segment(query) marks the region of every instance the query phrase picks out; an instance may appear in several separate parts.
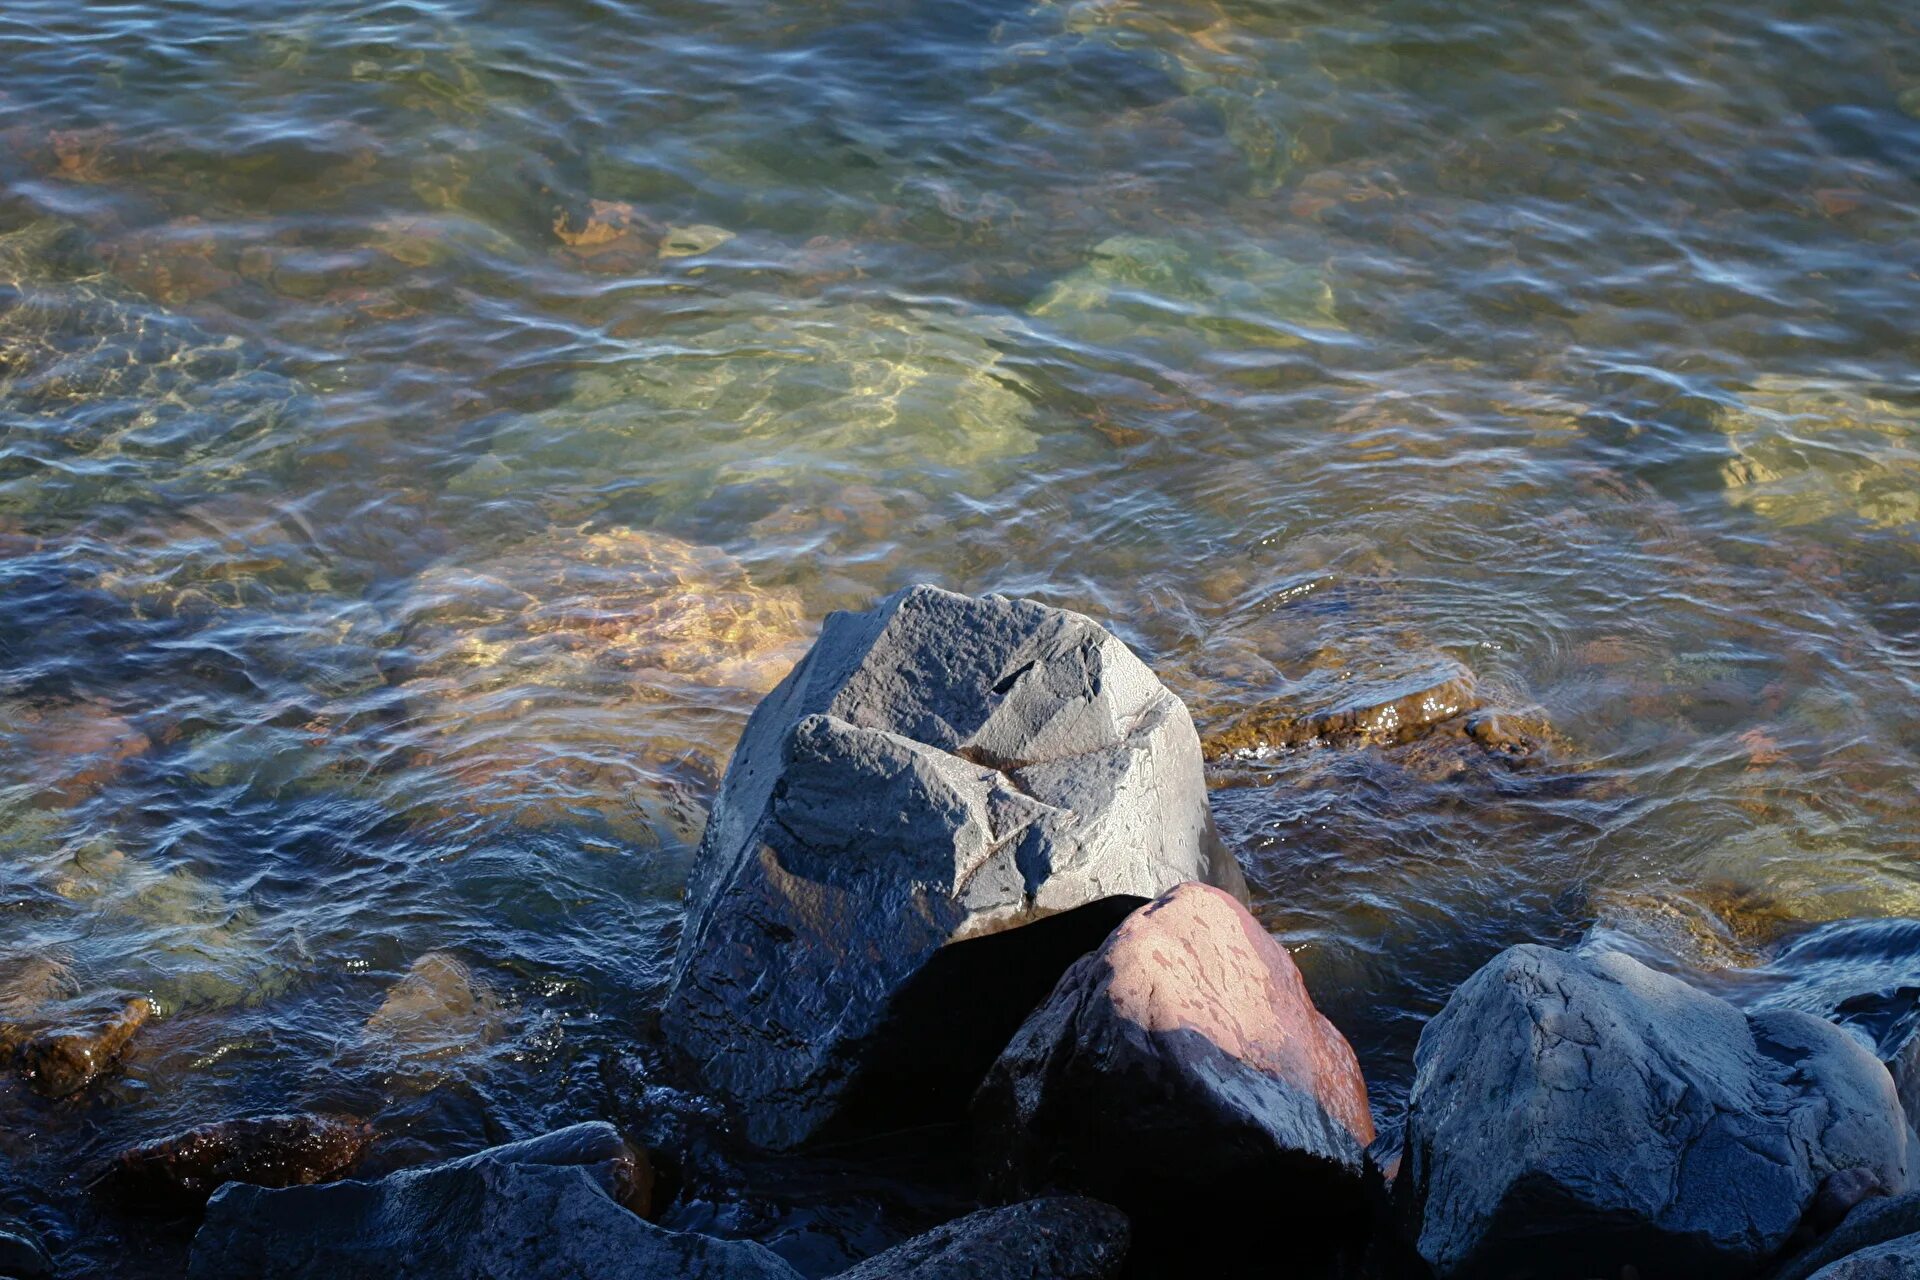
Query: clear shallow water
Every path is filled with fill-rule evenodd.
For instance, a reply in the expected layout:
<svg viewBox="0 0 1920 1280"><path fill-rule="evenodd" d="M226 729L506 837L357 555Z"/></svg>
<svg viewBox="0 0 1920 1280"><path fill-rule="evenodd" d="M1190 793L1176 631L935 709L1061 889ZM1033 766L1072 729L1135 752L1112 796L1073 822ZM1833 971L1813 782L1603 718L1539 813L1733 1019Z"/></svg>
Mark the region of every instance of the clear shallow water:
<svg viewBox="0 0 1920 1280"><path fill-rule="evenodd" d="M63 1104L0 1083L0 1200L46 1227L72 1271L178 1270L179 1232L99 1206L83 1185L113 1150L183 1125L281 1105L336 1106L377 1118L376 1169L601 1114L667 1137L701 1125L699 1106L659 1084L647 1033L705 805L748 708L804 646L819 615L915 580L1030 595L1107 619L1185 695L1210 734L1263 703L1374 702L1461 670L1527 734L1521 759L1452 733L1401 746L1315 745L1219 764L1215 805L1273 927L1360 1050L1390 1128L1419 1026L1463 976L1508 942L1604 937L1759 999L1781 944L1826 920L1920 913L1920 255L1920 26L1900 4L1483 4L14 4L0 32L0 864L6 1020L47 1021L145 993L162 1009L117 1075ZM790 1209L702 1189L674 1220L768 1237L816 1272L885 1237L857 1206ZM1885 930L1820 962L1872 972Z"/></svg>

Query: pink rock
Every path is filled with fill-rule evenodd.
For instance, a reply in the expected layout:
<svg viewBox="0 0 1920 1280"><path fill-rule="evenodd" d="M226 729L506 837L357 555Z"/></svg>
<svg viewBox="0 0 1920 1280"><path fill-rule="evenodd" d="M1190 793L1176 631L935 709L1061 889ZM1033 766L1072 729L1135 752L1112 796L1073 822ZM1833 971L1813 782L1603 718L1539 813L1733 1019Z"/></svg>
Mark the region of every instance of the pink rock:
<svg viewBox="0 0 1920 1280"><path fill-rule="evenodd" d="M1369 1169L1364 1150L1375 1136L1364 1079L1354 1052L1339 1031L1316 1010L1295 963L1233 896L1202 884L1185 882L1130 915L1097 951L1075 963L1002 1054L974 1099L976 1137L989 1193L1010 1199L1044 1189L1081 1191L1119 1204L1150 1231L1154 1219L1230 1204L1357 1219Z"/></svg>

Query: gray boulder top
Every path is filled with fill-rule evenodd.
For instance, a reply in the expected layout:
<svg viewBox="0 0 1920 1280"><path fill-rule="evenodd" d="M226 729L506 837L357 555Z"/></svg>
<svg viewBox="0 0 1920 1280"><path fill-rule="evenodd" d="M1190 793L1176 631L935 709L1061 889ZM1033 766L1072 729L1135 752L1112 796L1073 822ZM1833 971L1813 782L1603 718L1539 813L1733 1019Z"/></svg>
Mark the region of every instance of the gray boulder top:
<svg viewBox="0 0 1920 1280"><path fill-rule="evenodd" d="M1820 1019L1783 1009L1747 1016L1733 1006L1619 954L1571 954L1527 944L1503 952L1464 984L1420 1037L1405 1160L1395 1191L1419 1250L1440 1276L1587 1277L1634 1265L1645 1275L1731 1276L1751 1274L1785 1247L1826 1178L1841 1171L1891 1193L1908 1186L1912 1138L1884 1067L1850 1036Z"/></svg>
<svg viewBox="0 0 1920 1280"><path fill-rule="evenodd" d="M871 612L830 614L813 649L752 715L716 800L689 885L688 916L664 1017L668 1036L714 1092L740 1109L752 1140L773 1147L799 1144L840 1119L862 1080L888 1074L899 1092L914 1093L912 1062L877 1062L875 1044L911 1009L913 983L935 987L969 1046L922 1045L922 1060L955 1059L935 1093L961 1104L994 1054L1073 957L1096 943L1122 910L1068 948L1027 955L1004 949L963 977L930 978L926 971L941 950L1113 900L1143 901L1184 880L1205 880L1244 895L1244 880L1213 829L1197 736L1185 707L1124 644L1087 617L1031 602L962 596L923 585L900 591Z"/></svg>

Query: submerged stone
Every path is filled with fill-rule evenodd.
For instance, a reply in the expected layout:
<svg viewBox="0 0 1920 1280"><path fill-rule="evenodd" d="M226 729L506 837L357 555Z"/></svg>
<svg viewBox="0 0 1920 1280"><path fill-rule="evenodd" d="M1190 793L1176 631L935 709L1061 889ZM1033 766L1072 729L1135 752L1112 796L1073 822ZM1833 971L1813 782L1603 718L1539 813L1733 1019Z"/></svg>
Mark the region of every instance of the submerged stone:
<svg viewBox="0 0 1920 1280"><path fill-rule="evenodd" d="M894 310L866 304L800 305L768 297L763 312L671 326L641 344L630 361L582 373L565 405L509 420L491 437L490 454L450 481L453 491L480 498L528 492L577 516L615 497L647 499L662 511L681 510L728 486L813 484L828 490L855 475L869 483L972 489L1039 446L1023 381L995 344L1005 325L999 321L918 309Z"/></svg>
<svg viewBox="0 0 1920 1280"><path fill-rule="evenodd" d="M431 951L418 957L365 1022L363 1040L403 1060L427 1060L463 1055L496 1039L502 1033L504 1018L491 988L476 979L466 964L447 952Z"/></svg>
<svg viewBox="0 0 1920 1280"><path fill-rule="evenodd" d="M1716 420L1734 454L1721 468L1728 501L1783 526L1798 526L1847 517L1884 530L1920 525L1920 409L1870 394L1858 386L1765 375L1739 395L1739 409L1722 411Z"/></svg>
<svg viewBox="0 0 1920 1280"><path fill-rule="evenodd" d="M0 404L0 447L0 510L46 517L90 514L105 502L183 500L260 478L289 443L289 427L307 411L302 385L274 371L262 353L241 339L210 334L193 321L96 281L49 277L43 265L27 264L27 273L0 279Z"/></svg>
<svg viewBox="0 0 1920 1280"><path fill-rule="evenodd" d="M1089 251L1087 265L1061 278L1028 307L1029 314L1082 339L1104 343L1146 343L1160 349L1168 359L1202 361L1220 349L1292 348L1305 344L1314 331L1340 331L1332 290L1320 268L1287 260L1251 242L1220 246L1122 234L1098 243Z"/></svg>
<svg viewBox="0 0 1920 1280"><path fill-rule="evenodd" d="M557 530L477 563L441 563L421 573L395 610L408 661L391 679L408 706L408 768L390 782L395 799L412 808L415 791L430 797L418 811L448 820L503 819L531 828L595 817L623 839L647 845L696 843L704 816L704 801L753 696L773 687L805 650L804 612L795 591L759 587L739 562L721 550L642 530L614 527L593 531ZM456 795L433 795L428 765Z"/></svg>
<svg viewBox="0 0 1920 1280"><path fill-rule="evenodd" d="M209 1124L134 1147L116 1157L108 1175L115 1192L143 1207L197 1207L228 1181L267 1187L310 1185L345 1175L372 1139L372 1129L362 1121L345 1117L299 1113L257 1116Z"/></svg>
<svg viewBox="0 0 1920 1280"><path fill-rule="evenodd" d="M143 997L128 1001L119 1011L94 1023L58 1026L36 1034L18 1049L17 1060L22 1074L34 1090L53 1099L75 1095L117 1064L130 1042L155 1012L153 1004Z"/></svg>
<svg viewBox="0 0 1920 1280"><path fill-rule="evenodd" d="M1196 736L1184 706L1115 638L1084 616L1002 597L973 599L922 586L899 592L868 614L830 614L812 651L755 711L721 788L689 887L688 916L664 1016L668 1036L708 1087L738 1109L749 1137L782 1148L828 1134L955 1115L992 1059L1067 963L1099 941L1130 907L1184 880L1203 879L1245 893L1238 867L1213 830Z"/></svg>

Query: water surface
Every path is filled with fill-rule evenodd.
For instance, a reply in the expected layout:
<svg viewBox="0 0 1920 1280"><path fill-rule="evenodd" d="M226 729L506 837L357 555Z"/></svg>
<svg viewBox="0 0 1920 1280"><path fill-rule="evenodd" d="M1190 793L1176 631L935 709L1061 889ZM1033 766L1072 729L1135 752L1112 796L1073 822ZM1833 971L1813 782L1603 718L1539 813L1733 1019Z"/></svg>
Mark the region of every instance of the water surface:
<svg viewBox="0 0 1920 1280"><path fill-rule="evenodd" d="M1273 928L1360 1052L1390 1131L1421 1022L1500 946L1598 935L1735 992L1798 1000L1781 952L1822 922L1920 914L1920 22L1908 4L1236 0L280 3L10 0L0 24L0 999L6 1019L47 1022L146 994L161 1009L119 1072L67 1102L0 1083L0 1203L45 1228L70 1274L177 1274L181 1231L95 1200L84 1185L115 1149L189 1124L292 1104L373 1116L378 1170L602 1115L665 1143L713 1121L660 1075L650 1033L693 844L740 723L829 611L915 581L1033 596L1108 620L1220 734L1256 707L1364 704L1463 678L1511 735L1442 730L1405 745L1310 741L1221 760L1215 806ZM853 1184L836 1208L696 1187L669 1220L768 1239L814 1274L887 1240ZM1898 928L1807 954L1876 983Z"/></svg>

